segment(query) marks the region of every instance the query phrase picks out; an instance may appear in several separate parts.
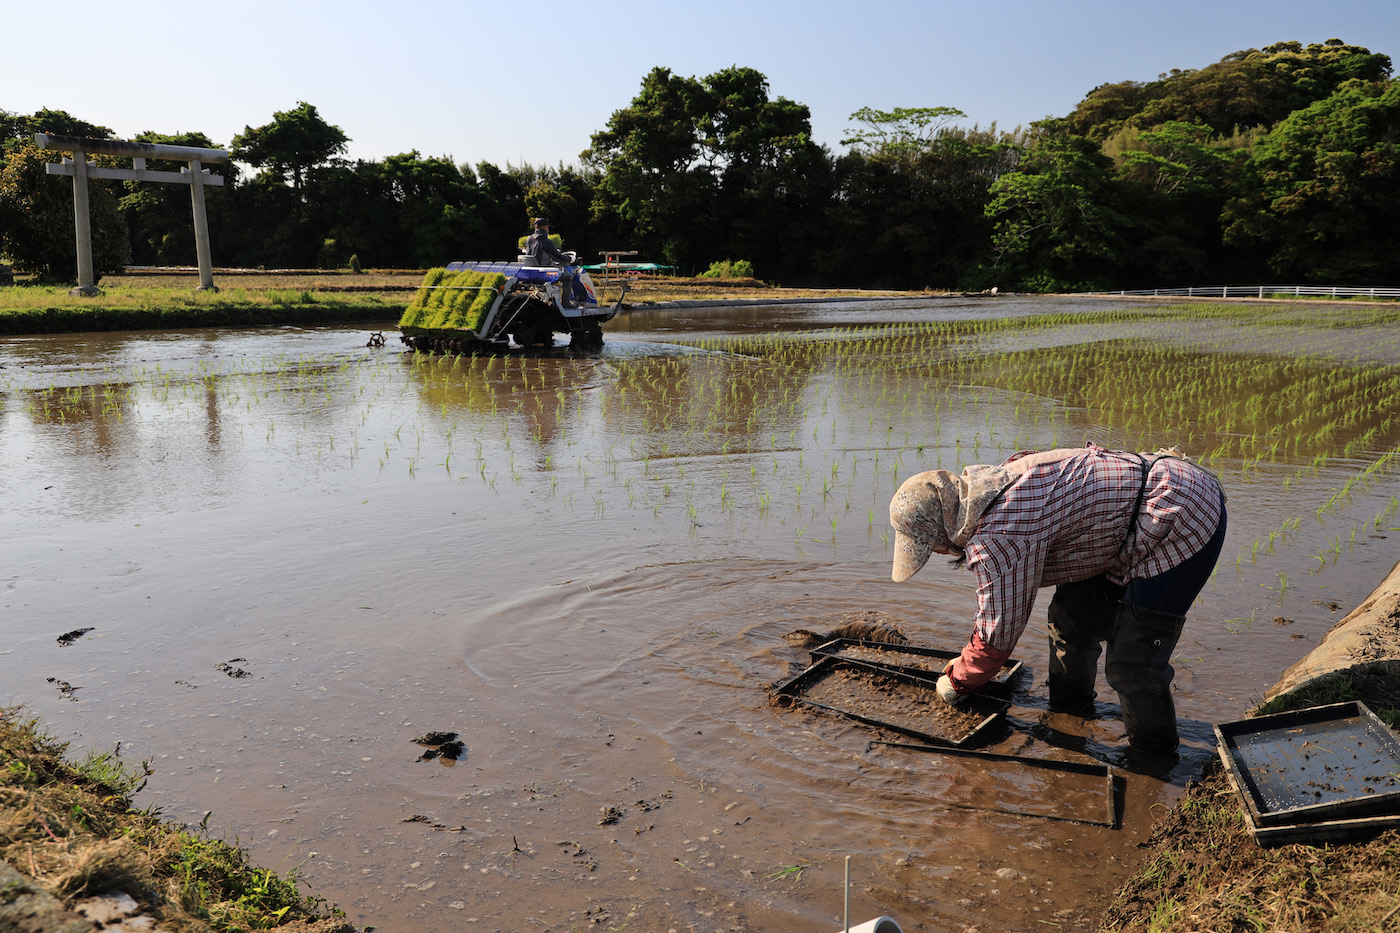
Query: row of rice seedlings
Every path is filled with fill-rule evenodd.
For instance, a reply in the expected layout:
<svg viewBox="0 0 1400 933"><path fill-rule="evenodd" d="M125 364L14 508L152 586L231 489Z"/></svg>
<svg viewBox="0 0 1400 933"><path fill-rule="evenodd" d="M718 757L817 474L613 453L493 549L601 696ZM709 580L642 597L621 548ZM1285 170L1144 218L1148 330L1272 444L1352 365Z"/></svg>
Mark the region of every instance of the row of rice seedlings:
<svg viewBox="0 0 1400 933"><path fill-rule="evenodd" d="M1258 361L1192 361L1191 354L1144 356L1141 347L1100 345L991 354L971 352L970 337L1013 330L1012 324L851 329L801 338L762 337L739 342L743 354L706 354L616 361L562 361L548 358L414 358L409 369L421 377L406 387L394 387L394 370L379 368L368 391L362 362L349 380L360 405L358 427L383 434L384 410L418 406L413 416L433 425L431 432L419 424L409 442L380 436L382 472L401 459L415 477L425 433L437 433L442 445L439 463L450 473L460 444L481 469L464 475L524 482L530 471L549 475L554 494L566 494L573 479L561 480L560 463L575 461L579 479L598 493L625 493L627 507L666 510L683 497L650 490L684 491L684 507L698 521L710 506L694 475L714 476L704 458L741 464L739 485L722 481L714 494L718 515L736 516L750 508L754 516L812 530L827 525L833 541L841 528L863 525L872 534L901 472L936 464L955 469L1021 448L1083 442L1098 425L1130 442L1135 439L1207 441L1212 464L1240 463L1238 479L1245 480L1261 463L1313 453L1297 470L1317 475L1319 458L1346 456L1345 444L1371 434L1366 444L1385 440L1392 427L1384 420L1364 425L1359 435L1345 417L1348 399L1369 397L1377 407L1391 390L1346 370L1347 381L1329 394L1327 380L1295 369L1286 382L1304 402L1314 392L1317 404L1294 409L1315 413L1318 429L1290 445L1270 420L1286 406L1259 385ZM347 386L334 385L330 370L319 389L303 365L269 366L263 373L222 381L242 397L246 414L268 403L279 392L314 401L296 412L304 431L324 416L329 432L351 419L345 411ZM1142 364L1137 375L1094 378L1105 366L1122 369L1124 360ZM628 458L601 448L602 440L628 437ZM1199 421L1251 427L1250 433L1207 429ZM1160 412L1136 401L1155 395L1167 401ZM171 382L163 381L162 403L170 404ZM269 430L267 444L289 435ZM528 456L512 438L536 449ZM852 511L866 522L846 521Z"/></svg>

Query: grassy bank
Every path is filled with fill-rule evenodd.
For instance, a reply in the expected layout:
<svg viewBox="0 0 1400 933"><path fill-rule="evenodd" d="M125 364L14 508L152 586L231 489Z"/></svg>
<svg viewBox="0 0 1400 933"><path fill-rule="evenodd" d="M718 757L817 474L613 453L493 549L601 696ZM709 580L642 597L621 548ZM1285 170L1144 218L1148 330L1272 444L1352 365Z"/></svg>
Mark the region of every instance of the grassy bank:
<svg viewBox="0 0 1400 933"><path fill-rule="evenodd" d="M1257 847L1246 829L1239 800L1221 766L1215 762L1200 782L1191 786L1182 801L1157 824L1147 844L1147 862L1120 892L1108 911L1103 930L1149 933L1236 933L1240 931L1378 931L1400 913L1400 832L1392 830L1368 841L1346 844Z"/></svg>
<svg viewBox="0 0 1400 933"><path fill-rule="evenodd" d="M103 295L87 298L70 296L64 288L25 286L0 289L0 334L46 333L218 326L243 326L355 322L394 321L402 312L407 292L338 292L307 288L229 288L214 292L199 292L179 287L105 285Z"/></svg>
<svg viewBox="0 0 1400 933"><path fill-rule="evenodd" d="M22 284L0 289L0 335L221 326L252 326L397 321L416 293L424 273L415 269L354 274L306 272L221 274L214 277L219 291L195 292L198 280L195 274L146 274L103 277L99 284L103 294L88 298L69 296L67 287ZM841 290L775 288L753 279L730 280L658 278L631 280L627 303L630 307L681 300L719 301L736 299L868 296L888 293ZM602 300L609 304L622 292L620 282L599 283Z"/></svg>
<svg viewBox="0 0 1400 933"><path fill-rule="evenodd" d="M153 918L160 929L170 931L306 930L311 923L319 933L353 929L320 899L300 893L296 867L281 874L250 864L242 849L161 821L155 812L132 809L131 798L150 772L148 766L129 767L114 753L91 755L76 764L65 760L66 745L46 737L20 709L0 709L0 857L19 873L0 878L0 930L68 929L74 918L66 910L89 896L123 893L134 899L140 912Z"/></svg>
<svg viewBox="0 0 1400 933"><path fill-rule="evenodd" d="M1222 766L1214 759L1200 782L1192 785L1180 803L1155 824L1145 863L1120 891L1105 917L1104 930L1152 933L1235 933L1239 931L1377 931L1400 919L1400 830L1356 842L1259 848L1250 836L1243 817L1242 804ZM1390 662L1355 671L1340 671L1313 682L1303 690L1276 698L1255 711L1259 715L1353 700L1363 701L1394 729L1400 717L1400 663Z"/></svg>

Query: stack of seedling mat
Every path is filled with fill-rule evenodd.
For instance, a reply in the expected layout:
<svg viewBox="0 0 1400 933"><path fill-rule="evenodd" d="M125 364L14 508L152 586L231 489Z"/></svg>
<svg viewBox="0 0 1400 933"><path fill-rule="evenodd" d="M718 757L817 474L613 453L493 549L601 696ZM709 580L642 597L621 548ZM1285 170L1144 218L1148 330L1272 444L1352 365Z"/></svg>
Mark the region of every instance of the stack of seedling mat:
<svg viewBox="0 0 1400 933"><path fill-rule="evenodd" d="M1347 840L1400 826L1400 739L1361 702L1346 702L1217 725L1218 751L1244 807L1246 821L1256 843L1262 846L1290 843Z"/></svg>
<svg viewBox="0 0 1400 933"><path fill-rule="evenodd" d="M403 334L417 336L478 336L486 316L507 278L502 274L471 271L448 271L445 267L428 270L414 301L406 310L399 325Z"/></svg>
<svg viewBox="0 0 1400 933"><path fill-rule="evenodd" d="M793 679L774 688L777 698L835 712L846 717L934 744L962 747L972 742L1003 717L1010 705L1011 681L1021 669L1021 661L1008 660L994 680L960 707L949 706L936 696L936 682L947 662L958 655L952 652L927 647L838 638L813 649L811 666Z"/></svg>

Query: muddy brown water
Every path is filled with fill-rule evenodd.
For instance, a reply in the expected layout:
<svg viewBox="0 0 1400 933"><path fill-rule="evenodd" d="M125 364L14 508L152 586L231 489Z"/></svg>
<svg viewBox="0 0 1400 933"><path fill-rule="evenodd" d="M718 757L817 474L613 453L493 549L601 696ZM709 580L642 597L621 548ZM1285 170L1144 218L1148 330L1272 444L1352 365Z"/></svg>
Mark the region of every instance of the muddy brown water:
<svg viewBox="0 0 1400 933"><path fill-rule="evenodd" d="M787 634L825 630L875 609L895 619L912 642L954 650L966 639L974 594L971 574L933 563L906 585L889 582L888 499L904 476L928 468L999 460L1019 448L1079 443L1148 444L1133 429L1054 398L946 381L911 368L899 343L844 352L851 328L1095 309L1103 304L1014 300L882 302L636 314L614 321L601 354L448 361L368 348L363 327L14 337L0 343L0 703L26 705L79 755L119 744L128 761L151 760L156 771L139 802L244 843L261 863L300 875L357 922L388 931L620 929L800 931L840 929L848 856L852 923L889 913L909 929L1087 929L1134 864L1153 817L1214 752L1210 723L1234 719L1382 577L1396 556L1385 512L1398 486L1390 466L1375 472L1335 508L1313 512L1399 438L1388 424L1365 450L1305 471L1313 451L1219 465L1230 497L1231 527L1219 569L1195 608L1178 652L1176 690L1186 755L1166 779L1123 774L1119 830L1073 821L1100 816L1103 789L1056 773L869 744L901 738L815 710L770 706L768 685L796 676L810 658ZM1085 725L1044 713L1044 594L1017 653L1030 669L986 751L1119 764L1123 742L1111 691L1100 687L1101 720ZM1262 367L1283 349L1215 324L1195 334L1138 327L1133 339L1181 345L1191 354L1257 353ZM959 339L960 355L1105 339L1101 328L1061 328ZM803 336L812 349L801 357L721 352L726 340L777 333ZM413 739L432 730L458 733L462 755L425 761ZM1360 334L1351 356L1394 362L1389 344ZM1299 515L1305 517L1266 551L1250 545Z"/></svg>

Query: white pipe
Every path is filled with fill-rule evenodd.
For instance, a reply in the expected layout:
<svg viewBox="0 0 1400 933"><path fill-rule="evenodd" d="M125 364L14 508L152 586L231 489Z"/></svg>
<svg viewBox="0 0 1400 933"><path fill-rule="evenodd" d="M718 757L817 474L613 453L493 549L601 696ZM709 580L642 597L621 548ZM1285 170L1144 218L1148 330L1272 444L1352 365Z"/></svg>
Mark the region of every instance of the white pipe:
<svg viewBox="0 0 1400 933"><path fill-rule="evenodd" d="M848 928L846 933L904 933L899 923L889 916L883 916Z"/></svg>

